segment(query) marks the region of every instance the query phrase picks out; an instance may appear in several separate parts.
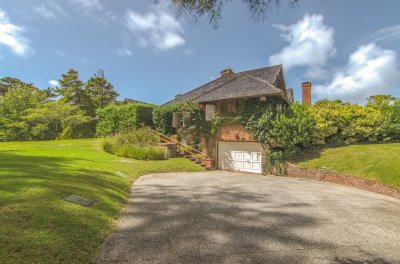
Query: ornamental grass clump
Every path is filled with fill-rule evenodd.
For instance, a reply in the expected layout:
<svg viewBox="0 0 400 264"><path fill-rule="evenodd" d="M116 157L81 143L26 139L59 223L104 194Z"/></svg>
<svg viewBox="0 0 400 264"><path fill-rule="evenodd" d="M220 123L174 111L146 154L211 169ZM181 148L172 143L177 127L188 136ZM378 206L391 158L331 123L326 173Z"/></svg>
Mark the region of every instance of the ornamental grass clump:
<svg viewBox="0 0 400 264"><path fill-rule="evenodd" d="M165 159L165 152L163 148L155 145L159 142L158 137L150 133L145 129L138 129L136 130L131 130L118 133L114 136L110 137L103 142L103 149L107 152L119 156L123 157L136 159L141 160L160 160Z"/></svg>

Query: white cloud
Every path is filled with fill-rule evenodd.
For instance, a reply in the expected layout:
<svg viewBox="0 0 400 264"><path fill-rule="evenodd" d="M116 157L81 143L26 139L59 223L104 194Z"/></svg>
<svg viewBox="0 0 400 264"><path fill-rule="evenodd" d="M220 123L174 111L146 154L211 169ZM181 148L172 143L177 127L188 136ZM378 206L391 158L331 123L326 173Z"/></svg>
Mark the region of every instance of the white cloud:
<svg viewBox="0 0 400 264"><path fill-rule="evenodd" d="M391 42L395 41L400 40L400 24L395 26L387 27L383 28L377 31L371 35L371 39L375 42L380 42L382 41Z"/></svg>
<svg viewBox="0 0 400 264"><path fill-rule="evenodd" d="M74 0L72 1L80 7L80 8L86 12L89 12L93 10L102 10L103 6L100 0Z"/></svg>
<svg viewBox="0 0 400 264"><path fill-rule="evenodd" d="M312 67L308 68L305 74L306 77L310 79L319 80L328 80L332 74L332 71L325 68L320 67L316 66L317 67Z"/></svg>
<svg viewBox="0 0 400 264"><path fill-rule="evenodd" d="M55 87L59 85L59 82L56 80L51 80L47 83L51 86L49 87Z"/></svg>
<svg viewBox="0 0 400 264"><path fill-rule="evenodd" d="M185 41L183 37L184 31L181 24L169 11L166 5L162 4L153 7L148 13L142 14L138 13L132 10L128 10L126 14L125 24L128 29L134 33L138 39L138 45L142 47L146 47L150 44L158 50L163 51L176 48L185 44Z"/></svg>
<svg viewBox="0 0 400 264"><path fill-rule="evenodd" d="M32 49L29 47L28 42L24 37L22 37L20 33L24 31L22 27L16 25L11 23L6 12L0 9L0 44L8 47L16 54L20 56L24 56L32 52Z"/></svg>
<svg viewBox="0 0 400 264"><path fill-rule="evenodd" d="M368 96L383 93L390 92L390 88L392 88L400 77L396 62L396 52L389 50L385 50L373 43L360 46L355 52L350 55L347 65L344 69L336 73L331 82L315 86L315 92L318 98L323 99L341 99L345 101L357 102L364 101Z"/></svg>
<svg viewBox="0 0 400 264"><path fill-rule="evenodd" d="M280 52L269 57L270 64L283 64L285 70L298 66L302 66L319 67L325 65L328 59L334 55L336 51L334 44L334 32L333 28L328 27L323 23L324 18L322 15L314 14L307 14L295 24L287 26L281 25L273 25L283 33L281 35L289 44L280 51Z"/></svg>
<svg viewBox="0 0 400 264"><path fill-rule="evenodd" d="M64 10L63 6L62 6L54 1L47 1L45 5L42 5L33 7L32 11L37 15L43 18L48 19L54 19L60 16L68 16L68 13Z"/></svg>
<svg viewBox="0 0 400 264"><path fill-rule="evenodd" d="M54 11L42 5L43 6L37 6L33 8L33 12L38 15L46 19L49 19L56 18L56 15Z"/></svg>
<svg viewBox="0 0 400 264"><path fill-rule="evenodd" d="M130 50L126 48L122 48L118 50L118 55L119 55L123 57L129 57L133 56L132 50L131 52Z"/></svg>

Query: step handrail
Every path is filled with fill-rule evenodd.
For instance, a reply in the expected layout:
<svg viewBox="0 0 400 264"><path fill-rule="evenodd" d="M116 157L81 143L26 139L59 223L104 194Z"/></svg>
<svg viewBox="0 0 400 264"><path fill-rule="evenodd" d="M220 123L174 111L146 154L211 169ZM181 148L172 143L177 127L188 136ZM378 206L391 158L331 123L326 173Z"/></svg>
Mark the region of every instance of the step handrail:
<svg viewBox="0 0 400 264"><path fill-rule="evenodd" d="M186 152L193 152L197 155L204 156L206 159L208 156L207 154L197 150L189 146L178 141L163 134L148 127L146 127L147 129L153 133L157 134L159 137L163 137L175 143L184 147L185 148L191 150Z"/></svg>

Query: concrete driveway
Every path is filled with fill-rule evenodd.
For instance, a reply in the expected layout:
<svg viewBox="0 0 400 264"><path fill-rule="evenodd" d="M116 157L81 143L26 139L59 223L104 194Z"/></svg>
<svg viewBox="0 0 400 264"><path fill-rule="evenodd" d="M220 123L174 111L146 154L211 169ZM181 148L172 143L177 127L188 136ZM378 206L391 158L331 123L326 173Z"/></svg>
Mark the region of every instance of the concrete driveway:
<svg viewBox="0 0 400 264"><path fill-rule="evenodd" d="M127 206L120 219L116 231L106 242L98 259L98 263L304 263L400 263L400 201L393 198L345 186L305 179L253 175L219 171L200 173L178 173L147 175L139 178L132 187L132 195Z"/></svg>

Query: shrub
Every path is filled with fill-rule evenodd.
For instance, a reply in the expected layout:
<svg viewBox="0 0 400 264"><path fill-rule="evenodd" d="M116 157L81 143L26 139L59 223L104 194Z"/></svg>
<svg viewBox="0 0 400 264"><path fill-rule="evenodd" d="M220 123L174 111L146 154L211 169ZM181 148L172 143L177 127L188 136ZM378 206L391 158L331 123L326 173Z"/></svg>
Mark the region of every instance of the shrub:
<svg viewBox="0 0 400 264"><path fill-rule="evenodd" d="M122 105L117 105L113 104L106 107L97 111L97 115L99 120L96 129L96 134L99 136L107 136L126 130L136 129L142 126L148 126L153 127L153 123L152 116L154 106L149 104L143 104L138 103L134 104Z"/></svg>
<svg viewBox="0 0 400 264"><path fill-rule="evenodd" d="M142 160L160 160L165 158L165 152L164 148L158 146L154 146L158 141L158 137L150 133L145 129L139 129L119 133L103 142L103 148L106 152L114 154L118 156Z"/></svg>
<svg viewBox="0 0 400 264"><path fill-rule="evenodd" d="M176 105L169 106L160 106L155 108L153 112L153 122L155 127L157 131L165 135L170 135L175 133L176 132L174 128L172 128L172 124L173 114L174 112L178 112L182 106L179 104Z"/></svg>
<svg viewBox="0 0 400 264"><path fill-rule="evenodd" d="M159 142L159 138L144 128L139 128L141 129L133 130L128 130L117 134L113 137L115 141L116 144L121 145L134 145L143 146L154 145Z"/></svg>
<svg viewBox="0 0 400 264"><path fill-rule="evenodd" d="M246 126L251 132L255 138L265 146L264 165L264 170L267 172L275 172L279 174L286 174L287 160L296 155L302 150L312 146L312 144L315 128L315 120L310 111L308 106L295 103L289 108L280 113L273 109L266 109L264 113L260 117L258 114L251 116Z"/></svg>

